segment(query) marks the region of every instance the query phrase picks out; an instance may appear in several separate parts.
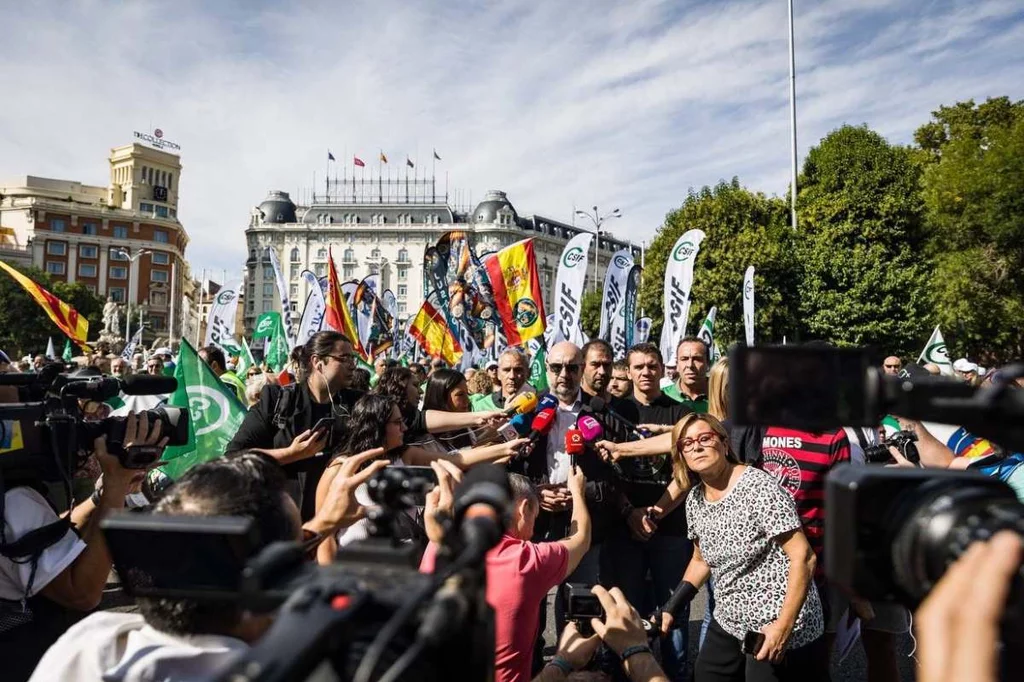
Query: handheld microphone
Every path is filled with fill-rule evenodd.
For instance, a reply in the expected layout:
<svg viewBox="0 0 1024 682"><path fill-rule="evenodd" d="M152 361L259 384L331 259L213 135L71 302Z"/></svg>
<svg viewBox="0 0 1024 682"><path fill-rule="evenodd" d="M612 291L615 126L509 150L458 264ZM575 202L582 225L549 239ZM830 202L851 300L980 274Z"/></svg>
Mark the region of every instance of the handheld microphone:
<svg viewBox="0 0 1024 682"><path fill-rule="evenodd" d="M594 417L589 415L581 414L577 422L577 427L580 431L583 439L585 443L592 443L602 439L604 435L604 430L600 422Z"/></svg>
<svg viewBox="0 0 1024 682"><path fill-rule="evenodd" d="M642 438L650 438L653 434L648 430L640 427L636 424L617 413L600 397L595 397L590 400L589 406L591 411L595 413L604 414L609 418L617 422L639 437Z"/></svg>
<svg viewBox="0 0 1024 682"><path fill-rule="evenodd" d="M575 471L577 461L577 456L583 454L584 450L584 438L580 429L576 427L571 427L566 431L565 438L565 452L569 456L571 465Z"/></svg>
<svg viewBox="0 0 1024 682"><path fill-rule="evenodd" d="M547 435L550 431L554 424L555 418L555 409L549 408L537 413L534 417L531 424L531 431L529 435L531 447L542 437Z"/></svg>
<svg viewBox="0 0 1024 682"><path fill-rule="evenodd" d="M532 393L522 393L513 397L509 402L503 412L508 416L512 416L516 414L523 414L532 412L537 408L538 402L536 394Z"/></svg>
<svg viewBox="0 0 1024 682"><path fill-rule="evenodd" d="M497 428L497 435L503 442L507 442L529 435L531 428L531 420L529 414L517 414L508 422Z"/></svg>
<svg viewBox="0 0 1024 682"><path fill-rule="evenodd" d="M539 411L551 408L557 408L558 404L558 398L552 394L548 393L541 397L538 402L536 408Z"/></svg>

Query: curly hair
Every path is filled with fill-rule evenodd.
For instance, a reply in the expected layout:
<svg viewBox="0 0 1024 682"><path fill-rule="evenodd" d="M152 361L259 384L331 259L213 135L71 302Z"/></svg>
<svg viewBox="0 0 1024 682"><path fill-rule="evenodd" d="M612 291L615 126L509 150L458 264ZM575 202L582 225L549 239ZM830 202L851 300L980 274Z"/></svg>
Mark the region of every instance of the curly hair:
<svg viewBox="0 0 1024 682"><path fill-rule="evenodd" d="M491 393L494 389L494 384L493 380L487 372L483 371L478 371L467 382L468 387L471 394L480 394L485 395Z"/></svg>
<svg viewBox="0 0 1024 682"><path fill-rule="evenodd" d="M382 374L373 392L377 394L391 398L398 403L403 412L408 406L408 384L413 378L413 372L408 368L399 366L386 369Z"/></svg>

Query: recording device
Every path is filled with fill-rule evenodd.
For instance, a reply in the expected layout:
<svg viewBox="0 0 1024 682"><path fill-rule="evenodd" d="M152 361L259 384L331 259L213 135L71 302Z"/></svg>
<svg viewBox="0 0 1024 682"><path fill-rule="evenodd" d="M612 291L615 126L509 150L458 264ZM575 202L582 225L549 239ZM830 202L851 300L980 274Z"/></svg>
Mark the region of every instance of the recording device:
<svg viewBox="0 0 1024 682"><path fill-rule="evenodd" d="M588 411L594 413L619 424L636 437L641 438L650 438L653 434L647 429L643 428L615 411L610 406L605 400L599 397L595 397L590 400Z"/></svg>
<svg viewBox="0 0 1024 682"><path fill-rule="evenodd" d="M565 453L569 456L571 466L575 469L577 462L577 457L584 453L585 447L583 435L580 429L576 427L571 427L566 431L565 438Z"/></svg>
<svg viewBox="0 0 1024 682"><path fill-rule="evenodd" d="M535 415L531 423L531 430L529 436L530 441L529 446L531 447L537 443L540 439L549 433L554 424L555 418L555 410L551 408L540 411Z"/></svg>
<svg viewBox="0 0 1024 682"><path fill-rule="evenodd" d="M610 439L616 439L616 434L631 440L647 438L652 436L651 432L616 412L601 397L594 397L576 423L581 428L588 443L603 437L608 438L606 432L613 434ZM609 464L619 478L630 481L647 481L663 479L666 472L671 469L670 457L666 454L649 456L623 458Z"/></svg>
<svg viewBox="0 0 1024 682"><path fill-rule="evenodd" d="M594 634L589 622L593 617L602 620L606 617L606 613L597 596L592 593L592 585L573 583L565 583L562 587L566 604L566 620L576 624L582 635L589 636Z"/></svg>
<svg viewBox="0 0 1024 682"><path fill-rule="evenodd" d="M396 504L391 498L395 495L401 499L396 502L404 507L421 507L425 505L426 494L438 484L436 472L429 466L401 466L389 465L367 483L368 493L371 499L378 504L390 506Z"/></svg>
<svg viewBox="0 0 1024 682"><path fill-rule="evenodd" d="M577 427L581 432L583 439L586 443L593 443L602 439L604 433L603 428L599 421L590 415L582 414L577 418Z"/></svg>
<svg viewBox="0 0 1024 682"><path fill-rule="evenodd" d="M541 411L547 409L556 409L558 405L558 401L557 397L550 393L547 393L539 398L536 408L537 411Z"/></svg>
<svg viewBox="0 0 1024 682"><path fill-rule="evenodd" d="M391 674L391 679L416 680L489 679L493 673L494 649L493 612L485 600L485 553L499 540L512 511L507 474L498 466L474 467L456 490L456 501L433 576L417 572L418 553L394 540L398 524L371 523L371 538L342 549L333 564L319 567L306 559L307 547L300 543L280 542L261 548L252 519L120 513L105 519L101 525L126 592L133 597L194 600L259 612L277 612L269 632L215 679L265 682L304 679L326 660L340 679L364 682ZM408 489L425 477L410 467L389 467L377 473L368 486L375 501L386 506L380 513L391 518L408 511Z"/></svg>
<svg viewBox="0 0 1024 682"><path fill-rule="evenodd" d="M896 461L889 451L889 447L895 447L900 453L903 458L916 465L920 465L920 456L915 444L918 439L916 434L912 431L902 430L894 433L881 443L864 448L865 461L877 464L890 464Z"/></svg>
<svg viewBox="0 0 1024 682"><path fill-rule="evenodd" d="M756 655L762 647L765 641L765 636L762 632L746 631L741 647L741 652L746 655Z"/></svg>
<svg viewBox="0 0 1024 682"><path fill-rule="evenodd" d="M532 413L537 407L538 403L538 399L535 393L520 393L511 399L504 410L505 415L510 417L514 415Z"/></svg>

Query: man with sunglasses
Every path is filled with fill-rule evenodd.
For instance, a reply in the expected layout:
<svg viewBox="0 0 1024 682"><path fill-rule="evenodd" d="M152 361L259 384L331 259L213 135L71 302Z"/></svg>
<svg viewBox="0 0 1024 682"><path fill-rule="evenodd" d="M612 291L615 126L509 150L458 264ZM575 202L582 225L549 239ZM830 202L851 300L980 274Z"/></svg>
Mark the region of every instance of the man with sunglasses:
<svg viewBox="0 0 1024 682"><path fill-rule="evenodd" d="M363 394L349 388L355 364L352 342L342 334L334 331L322 331L313 335L306 344L308 374L305 381L284 386L267 384L226 449L228 454L243 451L258 451L275 459L293 480L292 491L299 500L303 521L309 520L315 513L315 495L318 482L328 462L331 449L341 445L347 435L348 417L354 404Z"/></svg>

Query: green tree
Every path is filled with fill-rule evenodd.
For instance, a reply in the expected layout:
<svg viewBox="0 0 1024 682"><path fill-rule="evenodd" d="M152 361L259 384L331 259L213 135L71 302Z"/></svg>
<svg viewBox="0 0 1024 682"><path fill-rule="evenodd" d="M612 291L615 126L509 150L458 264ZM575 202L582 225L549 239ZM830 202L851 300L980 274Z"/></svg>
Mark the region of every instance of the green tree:
<svg viewBox="0 0 1024 682"><path fill-rule="evenodd" d="M11 277L5 273L0 273L0 347L13 357L21 357L27 354L38 354L45 351L48 338L53 338L57 354L61 352L65 338L63 334L31 296ZM35 267L24 268L16 266L27 277L45 288L75 309L89 321L91 337L95 338L101 325L103 302L81 283L70 283L55 281L47 274Z"/></svg>
<svg viewBox="0 0 1024 682"><path fill-rule="evenodd" d="M838 345L872 345L889 352L908 356L917 352L930 331L929 304L927 288L930 265L925 258L925 231L919 187L921 167L910 149L889 144L883 137L865 127L844 126L826 136L807 156L798 186L799 229L795 237L801 273L797 303L804 338L822 339Z"/></svg>
<svg viewBox="0 0 1024 682"><path fill-rule="evenodd" d="M688 333L695 333L712 306L718 306L715 334L721 348L743 339L742 288L744 271L752 264L755 268L756 308L755 323L757 338L763 341L780 341L784 335L792 336L798 328L794 305L798 272L792 249L792 236L786 225L788 214L785 201L746 190L735 177L731 182L690 192L680 208L668 214L647 252L639 305L653 321L651 341L658 342L663 321L663 299L666 265L670 249L686 230L698 228L706 233L695 265Z"/></svg>
<svg viewBox="0 0 1024 682"><path fill-rule="evenodd" d="M581 303L581 326L585 334L590 338L596 338L600 329L601 305L603 294L602 289L585 291L582 296Z"/></svg>
<svg viewBox="0 0 1024 682"><path fill-rule="evenodd" d="M932 121L918 129L915 139L930 159L922 180L925 213L931 233L929 253L936 265L931 294L936 318L952 348L990 364L1024 357L1024 102L1011 103L1005 96L976 106L972 100L934 111Z"/></svg>

